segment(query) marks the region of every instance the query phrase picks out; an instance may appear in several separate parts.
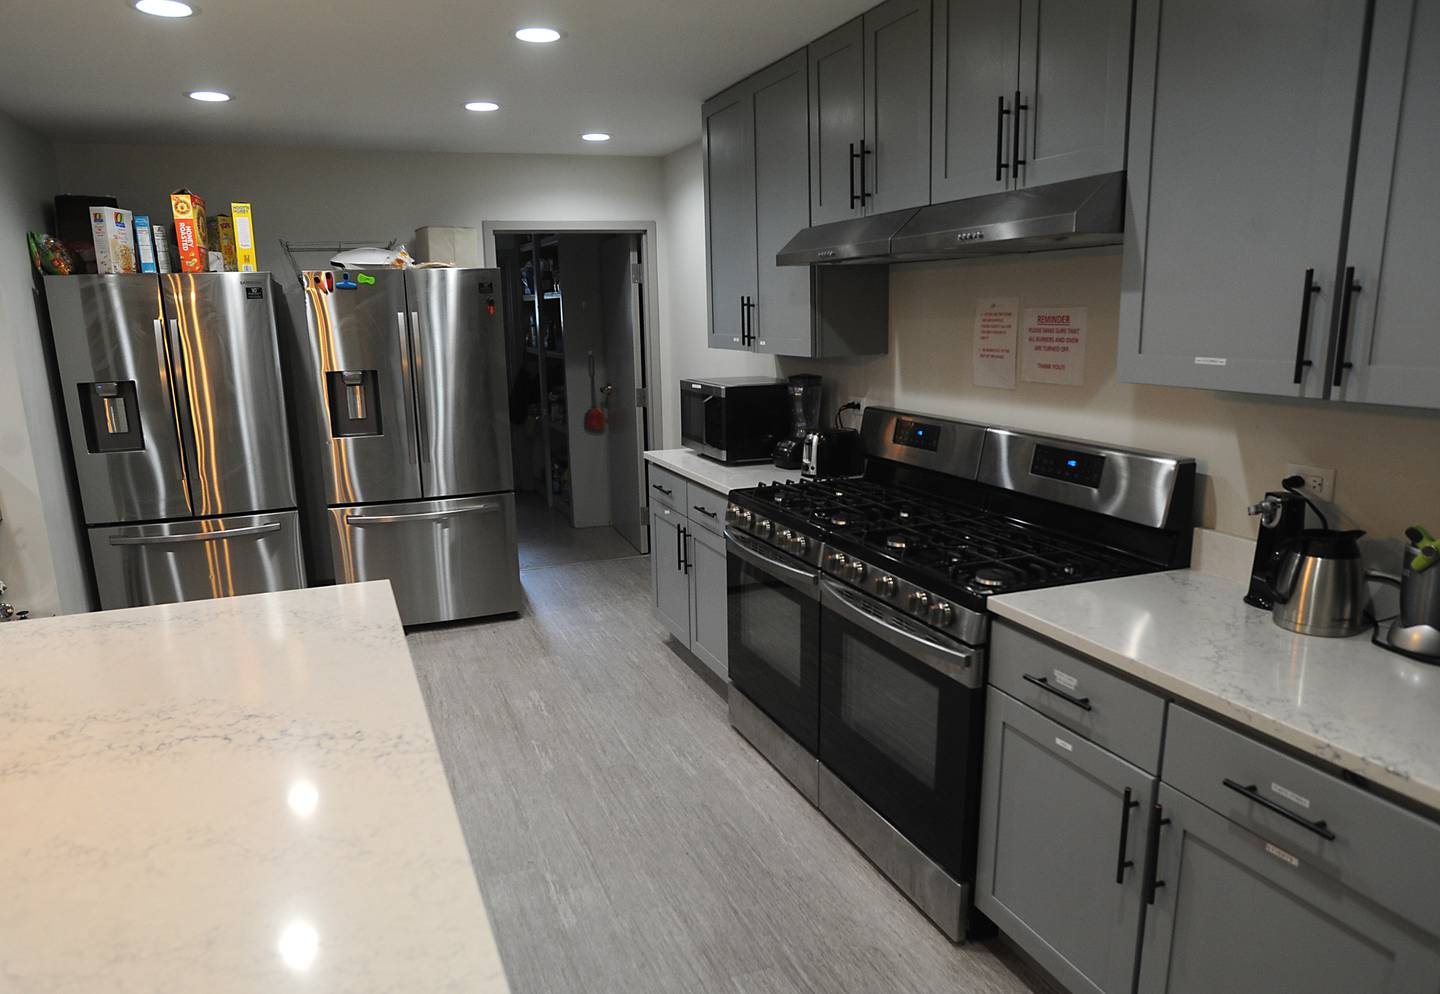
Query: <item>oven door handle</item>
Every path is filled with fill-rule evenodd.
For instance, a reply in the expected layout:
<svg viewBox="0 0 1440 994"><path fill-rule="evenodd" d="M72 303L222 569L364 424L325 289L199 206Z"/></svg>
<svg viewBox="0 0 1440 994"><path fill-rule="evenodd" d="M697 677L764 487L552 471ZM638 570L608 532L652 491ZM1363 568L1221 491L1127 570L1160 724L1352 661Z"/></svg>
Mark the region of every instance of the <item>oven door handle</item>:
<svg viewBox="0 0 1440 994"><path fill-rule="evenodd" d="M749 546L746 539L728 528L724 528L724 533L727 540L727 549L735 554L741 559L813 599L818 599L817 587L819 580L819 574L798 568L762 554Z"/></svg>
<svg viewBox="0 0 1440 994"><path fill-rule="evenodd" d="M854 595L833 580L826 579L820 584L821 607L834 611L848 621L878 637L888 640L913 657L948 677L967 686L978 687L982 678L980 671L981 650L972 648L953 648L903 628L863 609L852 600Z"/></svg>

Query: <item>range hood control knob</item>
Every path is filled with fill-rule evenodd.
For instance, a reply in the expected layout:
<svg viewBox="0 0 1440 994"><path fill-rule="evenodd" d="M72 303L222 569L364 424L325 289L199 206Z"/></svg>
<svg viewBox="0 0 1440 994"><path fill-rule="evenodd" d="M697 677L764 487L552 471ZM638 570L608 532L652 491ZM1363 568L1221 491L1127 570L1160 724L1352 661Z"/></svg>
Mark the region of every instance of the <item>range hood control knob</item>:
<svg viewBox="0 0 1440 994"><path fill-rule="evenodd" d="M893 596L896 588L896 581L892 576L886 575L875 576L873 583L873 587L876 594L883 597L888 597Z"/></svg>
<svg viewBox="0 0 1440 994"><path fill-rule="evenodd" d="M909 601L909 608L912 613L918 615L924 615L929 607L930 599L928 594L922 591L918 591L911 594Z"/></svg>
<svg viewBox="0 0 1440 994"><path fill-rule="evenodd" d="M954 616L953 608L946 602L936 602L929 608L929 620L932 625L942 628L948 627L952 623Z"/></svg>

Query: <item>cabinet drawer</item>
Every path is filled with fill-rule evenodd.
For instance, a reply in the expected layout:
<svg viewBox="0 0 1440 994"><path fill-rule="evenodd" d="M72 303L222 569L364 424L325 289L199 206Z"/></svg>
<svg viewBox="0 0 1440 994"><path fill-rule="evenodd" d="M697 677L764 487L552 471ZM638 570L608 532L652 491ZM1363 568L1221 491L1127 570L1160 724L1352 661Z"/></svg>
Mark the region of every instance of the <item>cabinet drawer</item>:
<svg viewBox="0 0 1440 994"><path fill-rule="evenodd" d="M653 501L658 501L680 511L684 515L687 508L686 504L688 484L686 479L653 463L648 463L648 483L647 498Z"/></svg>
<svg viewBox="0 0 1440 994"><path fill-rule="evenodd" d="M1163 777L1167 783L1284 850L1287 856L1321 868L1358 892L1399 913L1437 937L1440 930L1440 825L1187 709L1172 704L1166 740Z"/></svg>
<svg viewBox="0 0 1440 994"><path fill-rule="evenodd" d="M1164 699L1108 672L1078 654L999 620L992 627L989 683L1059 723L1151 773L1158 772L1164 721Z"/></svg>
<svg viewBox="0 0 1440 994"><path fill-rule="evenodd" d="M688 495L685 508L691 523L717 534L723 533L724 518L728 500L726 496L691 482L688 486Z"/></svg>

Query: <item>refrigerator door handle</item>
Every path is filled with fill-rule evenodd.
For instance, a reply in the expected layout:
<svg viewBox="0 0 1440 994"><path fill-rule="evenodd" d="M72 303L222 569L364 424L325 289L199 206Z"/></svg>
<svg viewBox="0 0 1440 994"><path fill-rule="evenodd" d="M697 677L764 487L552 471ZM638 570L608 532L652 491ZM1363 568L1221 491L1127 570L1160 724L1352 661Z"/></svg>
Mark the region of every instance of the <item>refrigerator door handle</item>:
<svg viewBox="0 0 1440 994"><path fill-rule="evenodd" d="M431 451L430 430L425 401L417 395L415 399L414 409L416 413L416 426L420 444L417 460L423 465L428 465L429 461L428 457ZM413 309L410 314L411 343L412 347L411 360L415 367L415 379L417 383L422 383L420 366L425 362L425 356L416 343L419 341L419 312Z"/></svg>
<svg viewBox="0 0 1440 994"><path fill-rule="evenodd" d="M497 512L502 506L498 503L485 503L465 507L425 512L379 515L348 514L344 517L346 525L388 524L438 520L466 514Z"/></svg>
<svg viewBox="0 0 1440 994"><path fill-rule="evenodd" d="M227 540L239 538L251 538L281 530L280 522L270 522L262 524L228 529L220 529L201 532L144 536L134 536L112 535L109 539L110 546L123 546L169 544Z"/></svg>
<svg viewBox="0 0 1440 994"><path fill-rule="evenodd" d="M188 462L186 455L187 434L182 402L185 398L188 388L179 375L182 362L178 337L178 322L172 318L168 320L169 336L167 340L164 322L157 318L154 322L158 359L160 363L165 387L169 394L171 410L176 434L179 480L184 490L187 504L193 513L194 500L189 491Z"/></svg>
<svg viewBox="0 0 1440 994"><path fill-rule="evenodd" d="M403 402L408 419L418 416L414 393L413 364L409 332L405 313L397 310L396 317L402 360L402 386ZM417 437L417 428L412 426L407 433L407 450L410 464L418 464Z"/></svg>

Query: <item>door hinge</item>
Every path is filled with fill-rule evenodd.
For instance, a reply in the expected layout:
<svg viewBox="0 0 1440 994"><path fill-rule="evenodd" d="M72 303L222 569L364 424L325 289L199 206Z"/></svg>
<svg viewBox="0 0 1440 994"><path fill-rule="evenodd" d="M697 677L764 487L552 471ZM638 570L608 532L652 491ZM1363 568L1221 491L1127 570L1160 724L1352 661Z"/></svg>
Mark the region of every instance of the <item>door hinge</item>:
<svg viewBox="0 0 1440 994"><path fill-rule="evenodd" d="M637 284L644 284L644 265L641 263L631 263L630 270L632 283Z"/></svg>
<svg viewBox="0 0 1440 994"><path fill-rule="evenodd" d="M648 407L648 390L645 388L636 388L635 393L635 407Z"/></svg>

